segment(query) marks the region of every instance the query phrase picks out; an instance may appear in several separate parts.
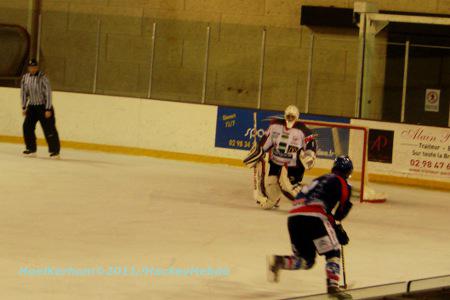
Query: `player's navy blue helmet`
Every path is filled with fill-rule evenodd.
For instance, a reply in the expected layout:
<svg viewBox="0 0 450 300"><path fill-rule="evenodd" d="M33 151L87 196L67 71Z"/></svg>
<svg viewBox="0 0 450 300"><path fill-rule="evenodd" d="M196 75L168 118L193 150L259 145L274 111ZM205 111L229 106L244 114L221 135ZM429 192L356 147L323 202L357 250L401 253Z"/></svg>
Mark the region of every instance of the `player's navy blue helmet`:
<svg viewBox="0 0 450 300"><path fill-rule="evenodd" d="M333 164L332 171L334 173L338 173L344 177L347 178L350 176L353 170L353 164L351 160L347 155L342 155L344 156L339 156L335 159Z"/></svg>

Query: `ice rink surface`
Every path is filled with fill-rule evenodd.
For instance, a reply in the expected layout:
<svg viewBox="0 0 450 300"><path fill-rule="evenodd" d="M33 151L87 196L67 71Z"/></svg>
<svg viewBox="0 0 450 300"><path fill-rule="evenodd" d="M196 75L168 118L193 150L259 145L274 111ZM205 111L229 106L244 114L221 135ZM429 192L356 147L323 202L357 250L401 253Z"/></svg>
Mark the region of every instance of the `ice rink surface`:
<svg viewBox="0 0 450 300"><path fill-rule="evenodd" d="M286 224L289 203L282 203L280 210L264 211L257 207L252 199L251 186L251 171L243 168L203 164L63 149L61 161L50 160L43 146L39 151L39 158L22 158L22 145L0 144L1 230L0 264L1 268L0 289L1 299L255 299L275 299L325 292L324 258L319 257L314 268L308 271L283 271L280 284L266 283L265 259L267 254L291 254ZM355 205L344 225L350 237L350 243L345 250L348 283L353 288L446 274L450 273L450 193L402 186L376 185L375 189L388 193L388 202L381 204L361 204L354 200ZM87 275L83 276L25 275L20 271L26 268L109 268L110 266L134 268L229 268L229 276L199 276Z"/></svg>

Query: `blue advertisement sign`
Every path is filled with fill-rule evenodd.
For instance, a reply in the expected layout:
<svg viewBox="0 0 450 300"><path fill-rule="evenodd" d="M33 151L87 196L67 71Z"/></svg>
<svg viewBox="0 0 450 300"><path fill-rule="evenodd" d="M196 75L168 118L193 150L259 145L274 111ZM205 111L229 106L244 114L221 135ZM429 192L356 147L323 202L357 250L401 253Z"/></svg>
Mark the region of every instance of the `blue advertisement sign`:
<svg viewBox="0 0 450 300"><path fill-rule="evenodd" d="M264 132L268 127L270 123L269 119L271 116L282 115L280 112L266 111L247 109L220 107L218 107L216 130L216 137L215 146L218 147L235 149L248 150L250 149L255 139L254 120L254 113L256 113L256 123L257 135L258 142L264 134Z"/></svg>
<svg viewBox="0 0 450 300"><path fill-rule="evenodd" d="M249 150L255 141L254 114L256 114L256 135L257 143L261 139L265 131L270 126L270 120L274 118L283 118L283 113L278 111L257 110L253 109L218 107L215 146L225 148L245 150ZM337 153L342 154L348 153L349 139L349 129L317 126L306 124L310 128L316 136L318 147L317 156L323 158L334 159ZM300 118L304 120L346 123L350 122L349 118L320 116L301 114Z"/></svg>

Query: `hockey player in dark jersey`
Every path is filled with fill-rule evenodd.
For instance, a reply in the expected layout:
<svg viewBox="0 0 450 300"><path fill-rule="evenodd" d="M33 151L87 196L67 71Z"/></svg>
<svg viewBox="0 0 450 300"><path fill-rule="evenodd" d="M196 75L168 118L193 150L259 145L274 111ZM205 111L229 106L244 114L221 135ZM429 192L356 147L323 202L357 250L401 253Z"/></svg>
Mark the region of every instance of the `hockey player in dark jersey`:
<svg viewBox="0 0 450 300"><path fill-rule="evenodd" d="M316 178L309 186L305 186L295 199L293 209L289 212L288 227L292 247L293 255L287 256L275 255L268 257L268 269L269 281L278 282L280 269L286 270L311 269L315 262L316 253L326 258L327 292L342 298L349 296L339 289L341 245L348 244L348 237L339 222L347 216L352 206L350 201L351 187L347 181L353 170L353 164L348 156L340 156L335 159L331 173Z"/></svg>
<svg viewBox="0 0 450 300"><path fill-rule="evenodd" d="M316 156L316 144L312 131L299 121L299 112L296 106L290 105L285 109L285 119L273 119L259 144L252 148L248 156L244 161L245 164L256 169L255 176L255 183L254 197L263 209L270 209L276 206L284 194L291 201L299 191L305 170L313 167ZM263 157L266 152L269 156L268 163L268 174L266 177L266 163Z"/></svg>

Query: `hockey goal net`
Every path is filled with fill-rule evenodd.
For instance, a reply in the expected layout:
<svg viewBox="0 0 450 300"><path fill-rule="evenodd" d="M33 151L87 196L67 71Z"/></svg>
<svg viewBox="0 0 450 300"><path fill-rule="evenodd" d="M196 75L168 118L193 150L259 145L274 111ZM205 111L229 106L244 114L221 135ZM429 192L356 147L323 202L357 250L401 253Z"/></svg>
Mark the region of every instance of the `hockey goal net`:
<svg viewBox="0 0 450 300"><path fill-rule="evenodd" d="M349 182L352 184L353 195L359 198L360 202L382 203L386 201L386 194L375 191L371 186L369 179L370 173L367 154L368 144L368 128L342 123L333 123L317 121L302 120L302 122L316 134L316 140L318 145L317 156L315 167L306 173L306 175L318 176L330 171L335 157L341 155L348 155L354 163L354 170Z"/></svg>

